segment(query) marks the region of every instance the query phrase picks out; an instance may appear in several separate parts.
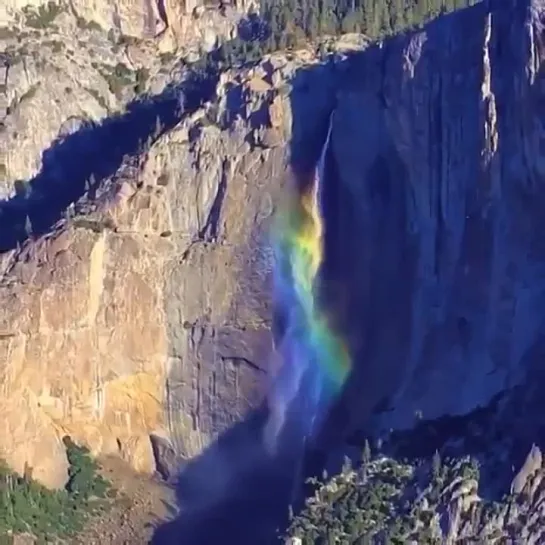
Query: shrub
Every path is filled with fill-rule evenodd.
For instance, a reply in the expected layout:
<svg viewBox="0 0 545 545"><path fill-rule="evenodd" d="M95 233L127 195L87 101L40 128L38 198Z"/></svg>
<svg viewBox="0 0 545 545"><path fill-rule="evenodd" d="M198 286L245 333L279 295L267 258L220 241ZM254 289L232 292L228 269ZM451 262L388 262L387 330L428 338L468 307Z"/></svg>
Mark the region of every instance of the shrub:
<svg viewBox="0 0 545 545"><path fill-rule="evenodd" d="M59 14L63 11L63 7L53 1L51 1L44 5L39 6L37 10L27 7L23 9L25 16L27 25L33 28L41 29L46 28L50 25Z"/></svg>
<svg viewBox="0 0 545 545"><path fill-rule="evenodd" d="M0 462L0 543L8 543L11 535L26 532L33 534L38 539L38 543L45 543L59 537L64 538L72 536L83 528L84 523L88 516L102 509L108 500L103 498L111 495L111 488L108 482L97 473L98 467L86 448L75 445L69 438L64 438L69 464L69 478L64 490L51 490L32 479L29 472L23 477L10 470L4 462Z"/></svg>

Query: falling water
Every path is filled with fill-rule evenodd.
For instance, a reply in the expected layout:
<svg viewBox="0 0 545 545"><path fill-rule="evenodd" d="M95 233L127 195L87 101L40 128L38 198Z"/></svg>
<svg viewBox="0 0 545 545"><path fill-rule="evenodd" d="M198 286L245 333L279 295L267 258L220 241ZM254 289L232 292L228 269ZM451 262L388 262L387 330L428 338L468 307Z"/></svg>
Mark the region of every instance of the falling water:
<svg viewBox="0 0 545 545"><path fill-rule="evenodd" d="M269 395L270 416L265 428L264 439L269 451L274 452L287 420L288 411L296 399L299 401L296 419L301 436L306 438L312 435L319 415L341 389L350 368L350 358L345 345L332 328L325 308L320 304L318 279L324 253L324 229L320 198L324 181L326 154L330 143L333 116L331 117L327 137L311 182L292 187L278 213L273 235L275 254L275 302L286 320L286 328L278 349L282 362L282 367Z"/></svg>

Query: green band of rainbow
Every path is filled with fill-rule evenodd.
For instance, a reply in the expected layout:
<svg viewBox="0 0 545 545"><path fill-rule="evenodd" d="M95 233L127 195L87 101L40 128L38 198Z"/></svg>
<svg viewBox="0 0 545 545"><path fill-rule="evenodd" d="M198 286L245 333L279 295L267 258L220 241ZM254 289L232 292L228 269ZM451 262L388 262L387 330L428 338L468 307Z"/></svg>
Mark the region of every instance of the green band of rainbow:
<svg viewBox="0 0 545 545"><path fill-rule="evenodd" d="M310 371L313 377L314 389L318 383L317 403L329 403L341 390L350 370L350 357L346 345L332 327L325 308L320 303L318 280L324 253L324 227L319 202L319 187L323 180L323 156L312 180L304 189L298 188L290 192L277 214L273 234L276 260L275 277L275 292L276 302L284 311L288 322L283 341L285 360L283 365L299 367L280 371L293 377L297 384L290 384L289 379L284 381L286 393L279 391L277 397L279 405L289 404L294 396L301 394L301 377ZM309 415L312 420L319 407L314 406L309 410L315 414ZM282 406L276 410L285 412L286 408Z"/></svg>

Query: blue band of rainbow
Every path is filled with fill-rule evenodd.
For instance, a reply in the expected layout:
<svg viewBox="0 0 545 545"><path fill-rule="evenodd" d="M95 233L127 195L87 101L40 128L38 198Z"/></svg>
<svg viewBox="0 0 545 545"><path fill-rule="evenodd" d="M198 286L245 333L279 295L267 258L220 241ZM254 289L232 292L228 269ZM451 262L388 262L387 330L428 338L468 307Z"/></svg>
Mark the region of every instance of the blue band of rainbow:
<svg viewBox="0 0 545 545"><path fill-rule="evenodd" d="M327 311L320 303L318 278L324 255L324 226L319 203L320 185L323 181L325 154L330 139L331 128L313 179L304 188L298 187L291 191L278 211L273 229L273 244L275 252L275 295L276 303L285 315L287 326L282 340L284 360L283 365L297 367L280 370L289 377L284 382L286 391L273 392L273 402L280 406L275 409L282 414L283 423L286 406L300 393L302 375L310 373L313 377L313 388L318 392L315 403L327 404L340 392L350 370L350 357L346 345L333 329L327 315ZM319 407L314 406L310 409L309 421L313 419Z"/></svg>

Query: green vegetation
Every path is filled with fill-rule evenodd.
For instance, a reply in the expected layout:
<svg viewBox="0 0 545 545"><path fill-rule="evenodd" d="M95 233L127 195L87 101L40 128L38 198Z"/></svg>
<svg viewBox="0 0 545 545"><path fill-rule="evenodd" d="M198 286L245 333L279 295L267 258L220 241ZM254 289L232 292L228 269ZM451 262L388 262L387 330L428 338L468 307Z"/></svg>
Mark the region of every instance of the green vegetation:
<svg viewBox="0 0 545 545"><path fill-rule="evenodd" d="M114 220L108 217L94 218L80 217L73 218L73 227L76 228L86 229L92 231L96 233L101 233L106 230L115 230L116 226Z"/></svg>
<svg viewBox="0 0 545 545"><path fill-rule="evenodd" d="M65 48L65 44L62 42L58 40L48 40L43 43L44 46L50 47L53 53L61 53Z"/></svg>
<svg viewBox="0 0 545 545"><path fill-rule="evenodd" d="M98 31L100 31L99 32L103 30L101 26L95 21L89 21L84 18L80 16L79 15L76 19L76 23L78 27L79 28L83 30Z"/></svg>
<svg viewBox="0 0 545 545"><path fill-rule="evenodd" d="M23 93L19 99L18 104L20 104L24 102L25 101L31 100L36 94L41 84L42 83L38 82L29 87L28 90Z"/></svg>
<svg viewBox="0 0 545 545"><path fill-rule="evenodd" d="M30 533L37 537L39 544L51 542L57 538L68 538L81 530L88 516L101 511L106 507L114 493L108 482L97 473L98 467L86 448L75 445L67 436L64 440L69 464L69 478L64 490L50 490L33 480L29 471L23 476L13 473L4 463L0 464L0 542L7 542L12 534L23 533Z"/></svg>
<svg viewBox="0 0 545 545"><path fill-rule="evenodd" d="M309 483L315 486L314 495L307 499L304 508L298 516L292 518L287 533L288 537L299 537L304 545L357 544L387 543L400 545L411 542L433 544L441 542L437 522L437 514L452 502L453 498L472 495L477 490L479 478L478 464L471 458L442 461L438 453L430 460L416 460L412 463L396 461L383 456L371 461L369 447L365 447L359 468L354 469L347 460L341 473L329 480L325 474L322 481L311 479ZM481 507L487 503L478 503L473 506L468 507L475 517L489 509L496 513L499 508Z"/></svg>
<svg viewBox="0 0 545 545"><path fill-rule="evenodd" d="M135 79L135 86L134 90L136 94L144 93L146 86L147 82L149 78L149 70L146 68L140 68L136 70Z"/></svg>
<svg viewBox="0 0 545 545"><path fill-rule="evenodd" d="M480 0L389 0L385 2L381 0L262 0L260 8L261 18L255 15L250 15L245 25L241 28L240 37L223 44L216 53L199 63L199 68L206 69L211 65L230 66L257 61L265 54L280 50L293 49L317 42L320 37L340 35L344 33L353 32L364 34L370 39L380 39L405 30L418 28L433 18L477 3Z"/></svg>
<svg viewBox="0 0 545 545"><path fill-rule="evenodd" d="M302 39L313 39L322 35L336 35L349 32L363 33L373 40L382 37L420 26L436 16L475 4L477 0L307 0L263 0L261 10L270 26L271 32L269 37L270 47L283 49L294 45Z"/></svg>
<svg viewBox="0 0 545 545"><path fill-rule="evenodd" d="M139 44L139 40L137 37L120 34L117 34L112 28L108 33L108 39L113 45L113 49L114 53L117 53L125 47L131 45L135 45L135 46Z"/></svg>
<svg viewBox="0 0 545 545"><path fill-rule="evenodd" d="M87 92L96 100L101 107L107 111L109 110L108 105L104 97L95 89L90 88L86 88Z"/></svg>
<svg viewBox="0 0 545 545"><path fill-rule="evenodd" d="M149 78L149 70L146 68L140 68L134 71L121 62L118 63L114 66L92 62L91 66L100 72L106 81L111 92L120 98L124 89L128 87L132 87L135 93L139 94L144 92ZM87 89L101 105L106 108L106 102L95 90Z"/></svg>
<svg viewBox="0 0 545 545"><path fill-rule="evenodd" d="M27 6L23 11L26 19L26 25L38 29L43 29L48 27L60 13L64 11L63 7L54 1L50 1L45 5L39 6L37 10Z"/></svg>
<svg viewBox="0 0 545 545"><path fill-rule="evenodd" d="M17 33L16 30L5 27L1 27L3 28L0 28L0 40L6 40L11 39L17 37Z"/></svg>
<svg viewBox="0 0 545 545"><path fill-rule="evenodd" d="M99 71L106 81L111 92L120 98L124 88L132 86L135 92L139 93L144 91L147 80L149 76L149 71L145 68L134 71L129 68L123 63L119 62L114 66L104 64L102 65L93 62L92 65Z"/></svg>
<svg viewBox="0 0 545 545"><path fill-rule="evenodd" d="M159 57L161 64L169 64L174 61L175 57L174 53L170 52L163 52L159 54Z"/></svg>

